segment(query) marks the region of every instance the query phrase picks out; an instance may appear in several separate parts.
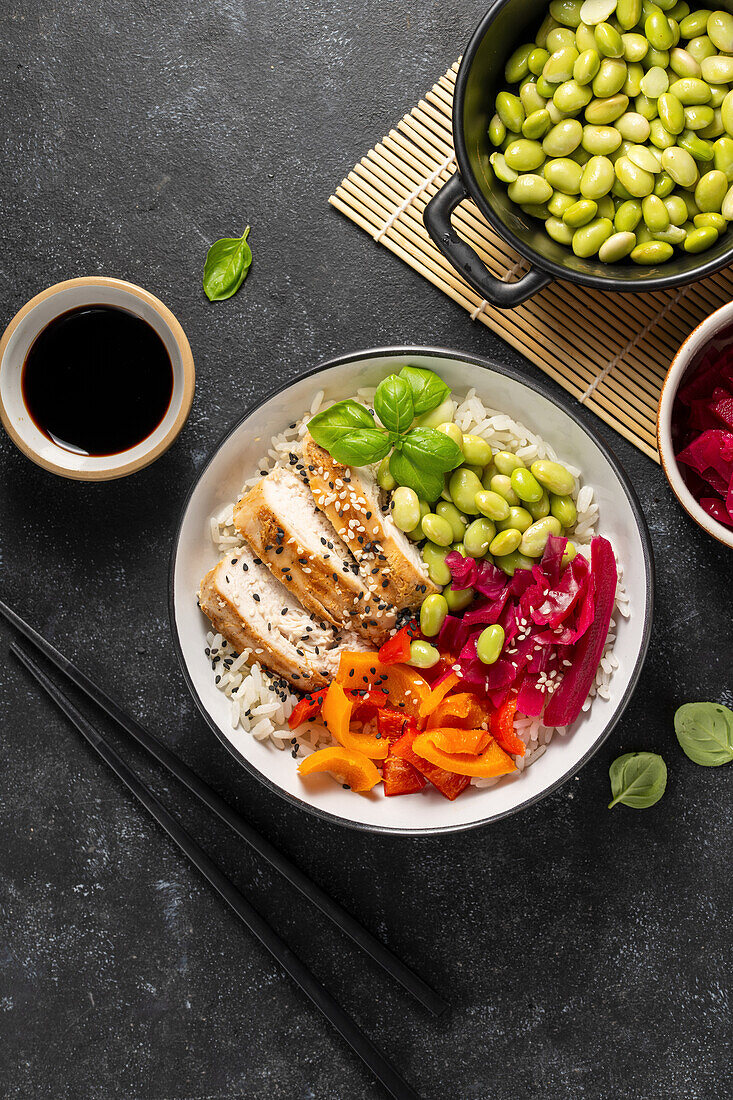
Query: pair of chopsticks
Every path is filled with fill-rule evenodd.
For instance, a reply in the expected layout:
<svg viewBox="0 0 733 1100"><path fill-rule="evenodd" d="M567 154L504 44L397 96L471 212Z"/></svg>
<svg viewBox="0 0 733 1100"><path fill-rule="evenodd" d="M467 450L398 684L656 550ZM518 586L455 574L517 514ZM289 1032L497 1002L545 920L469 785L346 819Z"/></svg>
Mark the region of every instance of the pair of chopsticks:
<svg viewBox="0 0 733 1100"><path fill-rule="evenodd" d="M407 1084L389 1060L381 1054L342 1007L279 936L139 778L93 724L82 713L24 650L14 643L9 648L89 744L109 766L242 921L352 1048L395 1100L419 1100L416 1092ZM448 1006L440 996L313 881L240 816L215 791L166 746L128 714L112 698L0 600L0 613L67 678L178 780L350 938L433 1015L440 1015Z"/></svg>

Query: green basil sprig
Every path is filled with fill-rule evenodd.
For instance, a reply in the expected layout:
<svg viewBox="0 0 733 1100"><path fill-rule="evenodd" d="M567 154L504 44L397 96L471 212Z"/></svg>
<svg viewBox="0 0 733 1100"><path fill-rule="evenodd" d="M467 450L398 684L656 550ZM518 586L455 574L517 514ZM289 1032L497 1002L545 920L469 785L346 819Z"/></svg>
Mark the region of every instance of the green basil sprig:
<svg viewBox="0 0 733 1100"><path fill-rule="evenodd" d="M209 248L206 259L203 278L204 290L210 301L226 300L236 293L247 275L252 262L252 252L247 240L250 230L248 225L240 238L224 238L217 241Z"/></svg>
<svg viewBox="0 0 733 1100"><path fill-rule="evenodd" d="M695 702L682 705L676 712L674 720L675 730L678 741L685 754L694 762L702 766L710 767L719 766L733 761L733 711L725 705L709 702Z"/></svg>
<svg viewBox="0 0 733 1100"><path fill-rule="evenodd" d="M665 792L667 780L667 768L661 756L648 752L624 754L612 763L609 773L613 798L609 805L609 809L620 803L633 808L642 809L650 807L658 802Z"/></svg>
<svg viewBox="0 0 733 1100"><path fill-rule="evenodd" d="M389 469L398 484L410 487L424 500L435 501L443 489L443 475L458 466L463 460L462 452L456 443L443 433L431 428L411 427L415 417L438 407L450 393L450 389L433 371L408 366L382 380L377 388L374 401L375 411L383 427L379 426L368 409L351 399L339 402L312 418L308 426L314 441L327 450L336 461L353 466L367 465L384 459L390 452Z"/></svg>

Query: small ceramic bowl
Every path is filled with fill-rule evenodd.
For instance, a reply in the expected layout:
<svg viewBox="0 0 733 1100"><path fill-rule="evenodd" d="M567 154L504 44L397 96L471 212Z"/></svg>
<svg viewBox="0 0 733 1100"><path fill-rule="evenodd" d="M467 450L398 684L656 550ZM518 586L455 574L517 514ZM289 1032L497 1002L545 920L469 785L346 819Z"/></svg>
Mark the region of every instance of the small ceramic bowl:
<svg viewBox="0 0 733 1100"><path fill-rule="evenodd" d="M733 549L733 530L720 523L705 512L685 483L674 453L672 430L672 419L675 400L679 389L689 371L698 365L704 347L722 330L733 324L733 303L729 303L717 310L696 328L682 345L668 370L661 393L657 422L657 437L660 459L665 473L671 487L683 508L698 525L715 539Z"/></svg>
<svg viewBox="0 0 733 1100"><path fill-rule="evenodd" d="M163 303L147 291L133 284L112 278L86 277L58 283L36 296L19 311L7 327L0 342L0 419L14 443L31 460L46 470L71 479L91 481L110 480L131 474L150 464L170 447L181 431L190 411L194 393L195 373L191 349L181 325ZM57 445L36 426L25 405L22 393L22 372L27 353L40 332L58 316L70 310L87 305L107 305L125 309L148 323L164 342L173 370L173 392L167 412L153 432L136 446L114 455L94 456L74 453Z"/></svg>
<svg viewBox="0 0 733 1100"><path fill-rule="evenodd" d="M199 473L185 504L172 555L170 605L174 641L186 682L209 726L238 762L279 795L325 819L354 828L408 835L425 835L474 827L504 817L545 797L578 771L609 735L628 702L639 677L649 641L652 621L653 561L649 535L640 506L630 482L598 434L590 417L579 418L570 399L489 360L444 349L399 347L346 354L305 373L251 406L228 432ZM629 599L630 618L618 617L614 653L619 662L605 698L595 697L592 707L563 734L555 737L537 764L486 789L472 787L452 803L430 789L419 796L385 798L381 793L357 796L325 775L304 783L290 752L280 750L231 725L231 701L217 688L205 650L208 624L197 605L196 595L201 577L220 558L211 542L209 517L239 495L243 479L252 473L269 439L306 412L320 390L329 398L340 399L365 386L376 386L383 377L408 362L438 372L458 395L474 387L483 401L520 419L544 436L566 460L581 468L600 508L599 533L609 536L624 567L624 582Z"/></svg>

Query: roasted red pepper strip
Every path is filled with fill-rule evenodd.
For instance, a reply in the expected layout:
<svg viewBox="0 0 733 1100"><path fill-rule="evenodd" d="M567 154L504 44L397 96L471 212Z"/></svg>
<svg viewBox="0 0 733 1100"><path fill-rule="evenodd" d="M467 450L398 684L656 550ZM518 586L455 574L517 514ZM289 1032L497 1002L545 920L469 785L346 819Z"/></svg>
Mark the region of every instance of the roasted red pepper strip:
<svg viewBox="0 0 733 1100"><path fill-rule="evenodd" d="M297 703L288 719L289 728L292 730L303 724L316 718L320 713L321 707L326 695L326 689L305 695Z"/></svg>
<svg viewBox="0 0 733 1100"><path fill-rule="evenodd" d="M392 796L416 793L425 787L427 781L411 763L402 757L388 756L382 766L382 772L385 796Z"/></svg>
<svg viewBox="0 0 733 1100"><path fill-rule="evenodd" d="M416 729L408 729L399 740L393 743L390 749L391 755L400 757L408 762L424 776L448 799L452 801L470 784L470 777L451 773L419 757L412 749L412 745L417 735Z"/></svg>
<svg viewBox="0 0 733 1100"><path fill-rule="evenodd" d="M499 710L492 712L489 718L489 728L491 734L503 750L510 754L517 754L523 756L525 752L525 744L514 731L514 720L517 707L517 695L510 695Z"/></svg>
<svg viewBox="0 0 733 1100"><path fill-rule="evenodd" d="M406 727L407 719L403 712L390 708L380 708L377 712L377 719L378 729L381 736L394 740L400 737L404 732Z"/></svg>
<svg viewBox="0 0 733 1100"><path fill-rule="evenodd" d="M407 624L385 642L378 651L378 659L383 664L406 663L410 657L410 642L418 633L417 623L413 621Z"/></svg>

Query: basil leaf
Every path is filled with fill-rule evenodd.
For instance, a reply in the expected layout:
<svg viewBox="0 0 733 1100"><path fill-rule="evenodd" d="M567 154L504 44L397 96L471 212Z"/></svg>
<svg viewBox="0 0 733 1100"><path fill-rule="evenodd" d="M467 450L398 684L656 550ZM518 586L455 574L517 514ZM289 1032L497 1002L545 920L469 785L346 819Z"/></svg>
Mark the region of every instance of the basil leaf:
<svg viewBox="0 0 733 1100"><path fill-rule="evenodd" d="M411 389L415 416L421 415L437 407L450 395L451 389L438 375L428 369L411 366L406 366L400 372L399 377L408 383Z"/></svg>
<svg viewBox="0 0 733 1100"><path fill-rule="evenodd" d="M414 428L403 436L402 443L404 452L413 464L435 474L442 474L459 466L464 459L461 450L455 442L442 432L432 428Z"/></svg>
<svg viewBox="0 0 733 1100"><path fill-rule="evenodd" d="M227 300L237 292L245 278L252 262L252 253L247 241L250 230L248 225L241 238L224 238L217 241L209 248L206 258L203 279L203 288L210 301Z"/></svg>
<svg viewBox="0 0 733 1100"><path fill-rule="evenodd" d="M677 739L685 754L694 762L702 766L711 767L722 765L733 761L733 712L726 706L709 702L686 703L676 711L674 722Z"/></svg>
<svg viewBox="0 0 733 1100"><path fill-rule="evenodd" d="M371 428L364 428L353 430L350 434L342 436L330 449L329 453L336 461L349 466L364 466L379 461L387 455L392 445L388 433L373 425Z"/></svg>
<svg viewBox="0 0 733 1100"><path fill-rule="evenodd" d="M400 434L409 429L414 418L414 412L412 391L408 383L397 375L393 374L382 380L377 388L374 400L375 411L384 426L392 432Z"/></svg>
<svg viewBox="0 0 733 1100"><path fill-rule="evenodd" d="M378 430L370 413L365 407L354 401L349 399L337 403L317 414L309 421L308 428L316 443L331 453L331 448L345 436L358 429L369 429Z"/></svg>
<svg viewBox="0 0 733 1100"><path fill-rule="evenodd" d="M620 803L633 808L641 809L650 807L659 801L665 792L667 780L667 768L661 756L648 752L624 754L613 762L609 770L613 798L609 805L609 809Z"/></svg>
<svg viewBox="0 0 733 1100"><path fill-rule="evenodd" d="M429 471L422 466L415 464L407 454L405 448L402 447L393 451L389 461L389 470L399 485L406 486L413 489L421 499L432 503L439 497L444 487L444 480L441 474Z"/></svg>

